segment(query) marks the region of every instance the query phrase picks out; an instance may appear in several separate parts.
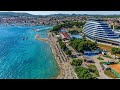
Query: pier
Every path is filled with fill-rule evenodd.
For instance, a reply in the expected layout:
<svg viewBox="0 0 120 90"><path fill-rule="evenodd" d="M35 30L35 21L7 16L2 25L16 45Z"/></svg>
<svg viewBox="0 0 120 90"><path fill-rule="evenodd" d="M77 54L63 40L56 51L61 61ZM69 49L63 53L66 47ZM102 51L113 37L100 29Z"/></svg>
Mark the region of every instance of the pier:
<svg viewBox="0 0 120 90"><path fill-rule="evenodd" d="M46 42L48 42L48 38L41 38L39 34L36 34L35 37L35 39Z"/></svg>

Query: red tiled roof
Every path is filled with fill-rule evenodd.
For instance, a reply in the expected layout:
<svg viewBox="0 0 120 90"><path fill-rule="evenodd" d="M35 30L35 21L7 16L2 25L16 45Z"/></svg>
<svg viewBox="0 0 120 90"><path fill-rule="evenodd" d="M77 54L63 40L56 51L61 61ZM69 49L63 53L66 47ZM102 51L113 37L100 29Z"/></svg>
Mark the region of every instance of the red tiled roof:
<svg viewBox="0 0 120 90"><path fill-rule="evenodd" d="M62 32L62 34L65 38L69 38L70 37L66 32Z"/></svg>

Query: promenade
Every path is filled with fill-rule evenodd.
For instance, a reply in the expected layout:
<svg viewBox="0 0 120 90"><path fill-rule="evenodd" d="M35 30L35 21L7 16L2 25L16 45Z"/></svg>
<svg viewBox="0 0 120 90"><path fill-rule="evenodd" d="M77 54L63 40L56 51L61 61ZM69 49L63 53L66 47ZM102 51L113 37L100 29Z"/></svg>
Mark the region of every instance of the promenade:
<svg viewBox="0 0 120 90"><path fill-rule="evenodd" d="M101 61L99 60L97 60L98 55L96 56L94 56L92 57L95 63L95 67L96 66L99 73L101 79L112 79L112 78L107 76L104 74L104 70L102 70L102 68L100 64ZM110 60L103 59L105 60L103 61L107 61L106 62Z"/></svg>
<svg viewBox="0 0 120 90"><path fill-rule="evenodd" d="M65 54L61 49L59 45L59 43L57 43L55 39L50 32L49 34L48 32L48 39L51 47L56 59L58 64L60 68L60 73L58 77L56 78L59 79L78 79L78 78L75 72L74 71L74 70L69 61L69 59L67 55L65 55Z"/></svg>

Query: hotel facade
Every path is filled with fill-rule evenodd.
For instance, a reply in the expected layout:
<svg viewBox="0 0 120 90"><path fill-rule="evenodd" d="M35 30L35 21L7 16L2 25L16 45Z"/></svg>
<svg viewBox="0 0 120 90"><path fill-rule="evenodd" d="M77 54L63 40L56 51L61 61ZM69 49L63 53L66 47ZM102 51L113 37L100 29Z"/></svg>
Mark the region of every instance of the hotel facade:
<svg viewBox="0 0 120 90"><path fill-rule="evenodd" d="M83 28L83 32L85 35L87 37L93 40L100 42L108 43L116 45L120 45L120 39L119 35L112 30L108 24L101 20L91 20L87 21Z"/></svg>

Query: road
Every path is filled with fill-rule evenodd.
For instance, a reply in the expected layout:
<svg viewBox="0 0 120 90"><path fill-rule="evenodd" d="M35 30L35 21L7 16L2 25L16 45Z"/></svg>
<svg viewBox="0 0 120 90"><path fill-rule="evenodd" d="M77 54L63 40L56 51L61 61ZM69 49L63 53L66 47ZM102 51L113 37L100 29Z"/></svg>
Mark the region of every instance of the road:
<svg viewBox="0 0 120 90"><path fill-rule="evenodd" d="M102 70L102 68L100 64L100 61L98 60L97 59L98 56L94 56L92 57L94 61L98 71L101 79L113 79L109 77L104 74L104 70Z"/></svg>
<svg viewBox="0 0 120 90"><path fill-rule="evenodd" d="M95 62L95 66L96 66L99 72L100 78L103 79L111 79L111 78L105 75L103 70L102 69L101 64L100 66L100 61L98 60L97 59L98 56L93 56L95 57L91 57L93 58ZM72 54L78 55L77 54L77 53L71 46L67 45L67 46L71 51L72 49ZM82 57L81 56L77 56L77 58L82 59ZM110 60L110 59L106 59L108 60L104 59L107 61ZM111 59L111 60L112 60L113 59Z"/></svg>

